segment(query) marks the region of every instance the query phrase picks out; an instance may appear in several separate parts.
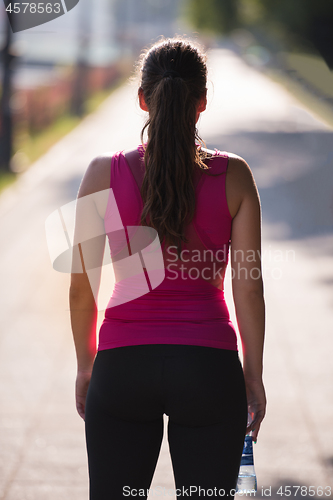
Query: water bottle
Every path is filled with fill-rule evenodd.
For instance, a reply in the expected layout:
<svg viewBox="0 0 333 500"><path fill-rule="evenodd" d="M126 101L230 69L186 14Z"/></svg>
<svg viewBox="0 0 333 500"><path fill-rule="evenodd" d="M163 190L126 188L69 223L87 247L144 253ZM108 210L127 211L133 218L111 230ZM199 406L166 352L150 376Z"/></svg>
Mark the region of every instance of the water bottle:
<svg viewBox="0 0 333 500"><path fill-rule="evenodd" d="M254 467L253 453L252 436L252 431L244 437L245 438L241 461L238 478L237 485L237 493L245 494L248 493L255 493L257 490L257 480ZM248 414L248 426L252 421L251 414Z"/></svg>

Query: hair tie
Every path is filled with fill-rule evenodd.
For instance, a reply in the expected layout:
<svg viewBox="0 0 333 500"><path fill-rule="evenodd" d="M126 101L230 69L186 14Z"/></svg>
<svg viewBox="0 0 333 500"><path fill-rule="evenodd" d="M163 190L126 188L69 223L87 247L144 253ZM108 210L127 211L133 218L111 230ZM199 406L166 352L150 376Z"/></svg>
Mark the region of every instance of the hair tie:
<svg viewBox="0 0 333 500"><path fill-rule="evenodd" d="M171 70L167 70L163 73L162 78L169 77L169 76L173 78L179 77L180 79L181 77L181 76L177 71Z"/></svg>

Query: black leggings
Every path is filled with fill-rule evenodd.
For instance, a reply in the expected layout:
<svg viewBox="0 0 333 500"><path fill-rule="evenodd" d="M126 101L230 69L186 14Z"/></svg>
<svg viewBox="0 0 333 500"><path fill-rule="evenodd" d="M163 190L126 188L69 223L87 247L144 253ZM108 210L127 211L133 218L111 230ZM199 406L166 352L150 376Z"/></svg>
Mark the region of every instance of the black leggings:
<svg viewBox="0 0 333 500"><path fill-rule="evenodd" d="M148 490L151 484L159 454L163 435L163 414L168 415L168 440L175 481L175 494L176 498L233 497L237 479L247 422L247 404L243 370L236 351L190 345L151 344L121 347L99 351L96 356L87 395L85 425L90 485L90 500L119 500L136 497L146 499ZM152 490L153 498L157 493Z"/></svg>

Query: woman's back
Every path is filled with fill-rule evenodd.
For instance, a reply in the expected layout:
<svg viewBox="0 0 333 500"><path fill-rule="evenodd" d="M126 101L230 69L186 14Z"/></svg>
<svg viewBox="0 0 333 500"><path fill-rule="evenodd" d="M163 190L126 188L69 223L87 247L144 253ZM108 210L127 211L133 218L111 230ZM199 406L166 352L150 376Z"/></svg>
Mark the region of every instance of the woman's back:
<svg viewBox="0 0 333 500"><path fill-rule="evenodd" d="M165 277L159 285L154 287L154 273L161 275L161 270L146 269L143 262L145 274L131 275L125 278L123 270L139 259L130 244L136 236L136 250L143 250L145 245L144 240L138 246L140 221L143 203L140 193L141 184L144 174L144 165L140 160L143 156L143 149L140 145L134 157L132 152L129 159L121 152L114 154L110 163L111 173L110 187L112 191L104 216L105 231L108 236L112 259L114 263L116 283L105 314L105 318L100 331L99 350L120 346L153 343L173 343L199 345L237 350L236 334L230 319L223 292L223 282L228 256L232 218L228 207L225 188L228 163L228 155L217 150L208 162L211 176L194 169L195 180L196 210L193 220L187 225L185 233L188 240L181 253L181 261L178 257L175 246L162 244ZM114 217L118 215L118 210L125 230L114 232ZM129 295L132 291L133 300L129 300ZM115 197L117 212L113 203ZM118 253L123 259L117 259ZM128 253L124 255L124 247ZM136 322L134 330L132 322Z"/></svg>

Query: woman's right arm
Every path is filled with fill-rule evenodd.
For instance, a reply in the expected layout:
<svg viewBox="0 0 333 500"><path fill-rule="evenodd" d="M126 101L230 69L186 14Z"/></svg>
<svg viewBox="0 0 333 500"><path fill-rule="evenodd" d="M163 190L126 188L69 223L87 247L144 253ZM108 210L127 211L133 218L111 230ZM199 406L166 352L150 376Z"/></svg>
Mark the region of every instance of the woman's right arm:
<svg viewBox="0 0 333 500"><path fill-rule="evenodd" d="M248 430L255 429L252 435L255 442L266 410L266 397L262 379L263 363L263 354L265 323L265 309L261 263L261 211L259 194L250 168L242 157L229 158L228 178L228 190L229 196L233 201L236 212L233 216L231 238L231 252L232 286L235 309L243 350L243 368L246 386L248 408L253 417L253 421Z"/></svg>
<svg viewBox="0 0 333 500"><path fill-rule="evenodd" d="M90 164L81 182L76 203L74 241L71 280L69 294L71 324L77 359L77 373L75 390L76 406L80 416L85 420L85 403L95 357L97 353L96 338L97 319L98 315L97 300L104 255L105 239L104 215L109 194L110 176L110 169L111 157L96 157Z"/></svg>

